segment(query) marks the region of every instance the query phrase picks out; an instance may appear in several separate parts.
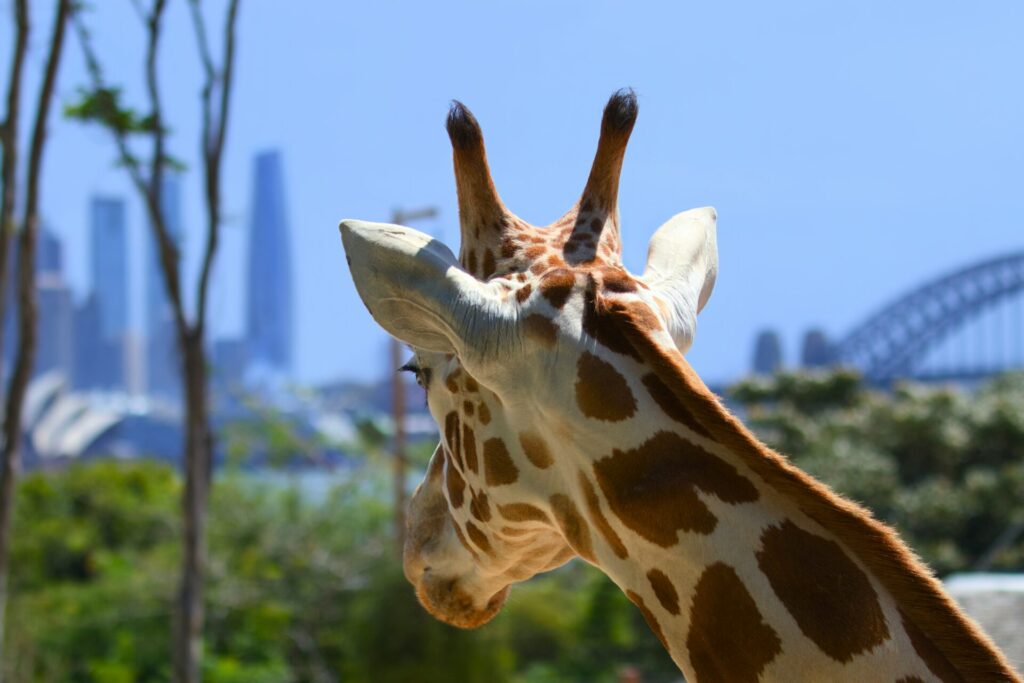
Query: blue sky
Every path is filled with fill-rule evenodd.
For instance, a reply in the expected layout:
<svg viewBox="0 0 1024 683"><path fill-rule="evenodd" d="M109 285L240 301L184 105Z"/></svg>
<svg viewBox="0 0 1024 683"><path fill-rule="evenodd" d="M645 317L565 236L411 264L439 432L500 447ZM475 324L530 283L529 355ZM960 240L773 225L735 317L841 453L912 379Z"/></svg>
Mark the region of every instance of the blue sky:
<svg viewBox="0 0 1024 683"><path fill-rule="evenodd" d="M1024 4L1017 2L684 2L638 3L587 2L242 2L236 86L225 169L226 234L212 304L213 327L219 336L240 332L244 308L243 279L252 155L267 146L283 149L295 264L296 377L304 382L377 376L385 370L384 337L360 304L345 267L336 225L342 216L384 221L395 206L437 205L442 216L418 226L455 246L458 233L450 154L443 124L449 99L459 98L474 111L484 128L493 174L506 203L525 220L543 224L561 215L581 191L594 150L602 107L612 90L631 85L640 97L640 115L626 159L620 196L627 267L642 271L648 237L666 218L683 209L713 203L719 214L720 274L714 295L703 314L690 361L710 381L734 378L749 366L754 333L767 325L781 330L790 360L805 328L818 324L837 336L902 290L964 262L1021 247L1024 242ZM70 278L79 293L87 288L87 202L91 193L130 194L103 132L56 120L46 162L43 203L46 218L67 243ZM197 169L198 71L184 0L172 1L162 71L175 152ZM142 33L128 0L97 3L91 19L109 76L140 94ZM199 176L192 172L185 187L189 269L194 272L202 213ZM67 102L85 78L78 46L72 41L57 96ZM48 10L38 16L29 68L41 67ZM134 197L129 212L137 251L144 226ZM0 37L5 54L11 37L5 20ZM205 2L218 22L222 2ZM10 0L0 0L0 12L9 15ZM140 268L133 289L141 292Z"/></svg>

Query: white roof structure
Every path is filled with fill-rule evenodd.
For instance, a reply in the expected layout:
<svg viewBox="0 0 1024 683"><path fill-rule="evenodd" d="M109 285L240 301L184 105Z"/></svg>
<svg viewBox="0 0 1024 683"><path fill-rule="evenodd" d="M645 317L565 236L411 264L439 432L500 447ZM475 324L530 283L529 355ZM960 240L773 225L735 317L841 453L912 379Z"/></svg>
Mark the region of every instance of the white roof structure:
<svg viewBox="0 0 1024 683"><path fill-rule="evenodd" d="M33 450L41 459L66 458L76 458L86 451L88 447L109 430L121 422L131 409L131 401L66 391L66 381L60 373L49 373L35 379L28 387L22 428L27 434Z"/></svg>

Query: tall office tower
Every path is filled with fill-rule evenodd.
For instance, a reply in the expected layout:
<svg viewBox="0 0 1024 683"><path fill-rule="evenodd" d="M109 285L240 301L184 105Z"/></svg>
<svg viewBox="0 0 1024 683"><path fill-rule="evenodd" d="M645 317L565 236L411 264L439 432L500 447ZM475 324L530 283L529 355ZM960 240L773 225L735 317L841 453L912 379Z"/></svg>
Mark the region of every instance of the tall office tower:
<svg viewBox="0 0 1024 683"><path fill-rule="evenodd" d="M91 274L92 292L90 299L80 310L77 319L80 324L76 326L76 385L85 388L124 389L126 376L126 342L128 334L128 279L126 206L122 199L109 197L93 197L90 207Z"/></svg>
<svg viewBox="0 0 1024 683"><path fill-rule="evenodd" d="M763 330L756 337L752 369L755 374L772 374L781 368L782 362L782 347L780 338L777 332L773 330Z"/></svg>
<svg viewBox="0 0 1024 683"><path fill-rule="evenodd" d="M91 270L92 286L99 303L103 337L107 339L120 339L128 331L128 277L126 208L123 199L107 197L93 197L91 204Z"/></svg>
<svg viewBox="0 0 1024 683"><path fill-rule="evenodd" d="M291 268L282 161L280 151L272 150L257 154L254 163L253 192L251 204L251 226L249 243L247 332L248 354L252 367L277 375L286 374L290 368L292 347L292 327Z"/></svg>
<svg viewBox="0 0 1024 683"><path fill-rule="evenodd" d="M149 264L146 275L146 388L148 394L168 398L178 398L181 393L180 362L172 308L165 286L156 238L152 226L148 226L147 236ZM182 222L180 177L168 173L164 178L162 189L161 212L171 238L183 253L184 247L184 235ZM181 276L181 258L178 265Z"/></svg>
<svg viewBox="0 0 1024 683"><path fill-rule="evenodd" d="M37 234L36 257L36 274L52 273L63 274L63 246L59 238L45 226L42 226ZM16 244L18 240L11 240Z"/></svg>
<svg viewBox="0 0 1024 683"><path fill-rule="evenodd" d="M836 362L835 351L825 332L817 328L806 331L803 341L801 355L801 363L803 367L812 368L828 367Z"/></svg>
<svg viewBox="0 0 1024 683"><path fill-rule="evenodd" d="M39 232L38 252L36 262L36 284L38 307L38 345L35 362L34 375L54 370L61 372L65 378L70 379L73 366L73 310L71 293L63 274L63 252L60 240L44 225Z"/></svg>

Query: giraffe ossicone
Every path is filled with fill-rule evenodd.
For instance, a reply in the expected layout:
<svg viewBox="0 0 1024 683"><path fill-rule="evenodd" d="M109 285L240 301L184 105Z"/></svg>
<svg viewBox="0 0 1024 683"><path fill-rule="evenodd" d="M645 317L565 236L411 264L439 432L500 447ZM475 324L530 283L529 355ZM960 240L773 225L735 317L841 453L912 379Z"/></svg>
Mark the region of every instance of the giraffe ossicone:
<svg viewBox="0 0 1024 683"><path fill-rule="evenodd" d="M464 105L453 103L448 119L459 204L461 241L459 257L435 239L407 227L347 220L340 225L345 252L357 290L375 321L415 350L413 362L442 438L410 503L403 567L423 606L440 620L469 629L497 615L512 585L580 556L606 573L632 600L690 681L1020 681L990 640L963 614L895 533L764 446L711 394L682 357L694 340L697 316L707 302L717 276L716 213L709 207L675 215L653 234L644 273L636 277L622 266L617 191L627 142L637 116L636 95L626 89L613 95L605 109L592 169L580 198L566 214L546 227L531 226L506 209L491 179L480 125Z"/></svg>

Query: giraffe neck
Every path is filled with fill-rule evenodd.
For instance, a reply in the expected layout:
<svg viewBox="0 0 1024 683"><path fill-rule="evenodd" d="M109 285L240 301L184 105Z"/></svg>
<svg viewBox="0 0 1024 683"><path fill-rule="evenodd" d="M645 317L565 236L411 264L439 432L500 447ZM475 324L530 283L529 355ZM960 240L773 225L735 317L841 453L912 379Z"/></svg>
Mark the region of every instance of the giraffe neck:
<svg viewBox="0 0 1024 683"><path fill-rule="evenodd" d="M642 380L657 407L646 410L650 436L638 445L593 460L600 501L583 487L593 534L605 541L594 545L593 559L637 604L680 668L693 680L818 680L971 681L1019 680L993 645L957 608L938 583L891 531L853 503L843 500L761 444L723 408L678 354L625 325L624 331L653 373Z"/></svg>

